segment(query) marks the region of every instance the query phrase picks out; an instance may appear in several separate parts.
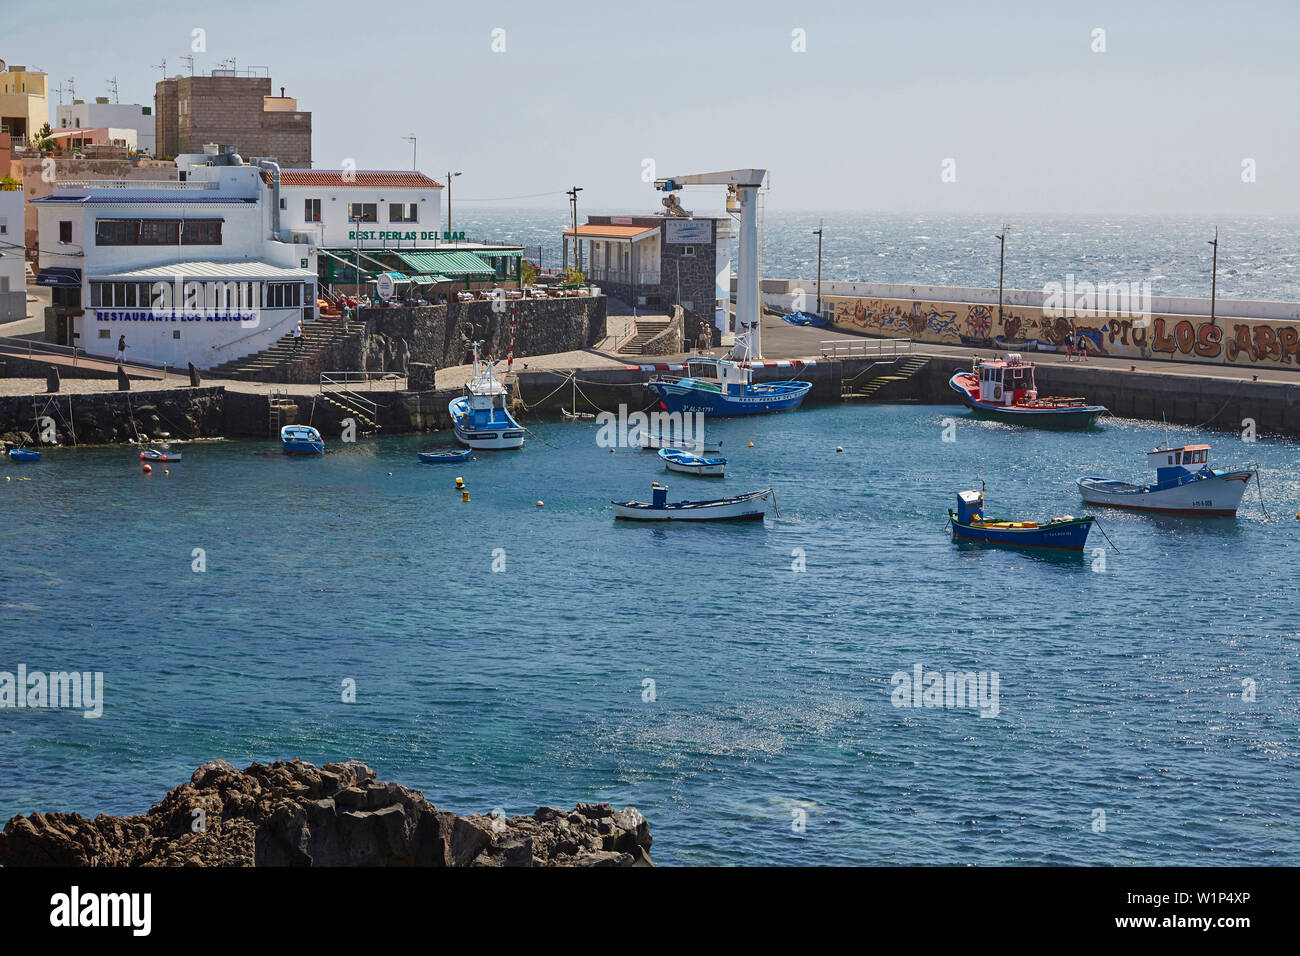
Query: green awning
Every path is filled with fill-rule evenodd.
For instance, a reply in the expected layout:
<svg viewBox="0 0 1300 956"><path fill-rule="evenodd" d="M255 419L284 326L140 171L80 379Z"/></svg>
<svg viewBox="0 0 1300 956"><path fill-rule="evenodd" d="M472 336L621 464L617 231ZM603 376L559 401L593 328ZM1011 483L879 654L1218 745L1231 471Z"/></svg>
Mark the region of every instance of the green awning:
<svg viewBox="0 0 1300 956"><path fill-rule="evenodd" d="M455 278L460 278L478 275L489 277L495 276L496 270L472 252L460 251L408 252L401 251L393 253L415 273L440 275Z"/></svg>
<svg viewBox="0 0 1300 956"><path fill-rule="evenodd" d="M415 285L433 285L450 282L451 280L444 275L417 275L412 277L411 280Z"/></svg>

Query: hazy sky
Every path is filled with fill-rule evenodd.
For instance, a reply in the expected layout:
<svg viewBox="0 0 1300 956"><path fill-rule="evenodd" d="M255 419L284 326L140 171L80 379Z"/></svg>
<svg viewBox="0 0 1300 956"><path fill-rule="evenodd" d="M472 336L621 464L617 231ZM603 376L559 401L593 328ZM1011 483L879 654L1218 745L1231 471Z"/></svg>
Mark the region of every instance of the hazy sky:
<svg viewBox="0 0 1300 956"><path fill-rule="evenodd" d="M326 0L291 4L241 2L164 7L151 0L69 0L6 23L0 58L49 71L51 88L74 76L79 99L106 94L108 77L117 76L121 101L150 103L164 57L169 75L185 71L194 28L206 30L206 52L195 53L195 72L207 72L232 55L240 68L260 65L313 115L315 166L336 167L349 156L363 168L410 168L412 146L401 137L416 133L420 168L441 179L447 168L465 171L454 183L457 201L518 197L520 206L564 205L563 189L581 184L585 206L653 212L659 198L642 178L643 160L652 159L658 176L751 166L771 169L770 209L873 209L911 212L1300 213L1300 2L988 2L982 3L728 2L443 2ZM956 182L941 181L946 159L955 160ZM1243 162L1253 159L1256 182L1242 183ZM1105 52L1093 52L1097 28L1104 30ZM794 52L799 29L807 52Z"/></svg>

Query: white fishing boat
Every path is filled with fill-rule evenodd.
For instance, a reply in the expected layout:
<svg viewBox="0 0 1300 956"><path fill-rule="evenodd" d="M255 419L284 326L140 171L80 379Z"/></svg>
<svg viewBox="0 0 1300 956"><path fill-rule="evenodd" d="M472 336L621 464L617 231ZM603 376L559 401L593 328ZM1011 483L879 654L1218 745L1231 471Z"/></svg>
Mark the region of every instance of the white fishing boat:
<svg viewBox="0 0 1300 956"><path fill-rule="evenodd" d="M595 413L576 412L572 412L562 407L561 411L564 419L570 421L584 421L595 420Z"/></svg>
<svg viewBox="0 0 1300 956"><path fill-rule="evenodd" d="M657 453L668 470L699 476L716 477L723 477L726 459L720 456L703 456L678 449L664 448Z"/></svg>
<svg viewBox="0 0 1300 956"><path fill-rule="evenodd" d="M1076 481L1083 499L1090 504L1169 514L1224 516L1235 516L1249 481L1258 474L1257 465L1241 466L1228 469L1213 469L1208 464L1209 445L1201 444L1171 448L1165 444L1147 453L1148 465L1156 470L1156 482L1141 485L1095 476L1081 477Z"/></svg>
<svg viewBox="0 0 1300 956"><path fill-rule="evenodd" d="M479 354L480 342L474 342L473 375L465 387L465 395L451 401L448 407L457 440L470 448L495 450L522 448L526 431L512 417L506 407L507 392L503 384L495 378L492 361L480 361Z"/></svg>
<svg viewBox="0 0 1300 956"><path fill-rule="evenodd" d="M667 502L667 486L652 482L652 502L628 501L622 502L612 501L615 518L642 521L689 521L762 520L765 516L769 499L775 507L774 492L771 488L747 494L712 500Z"/></svg>

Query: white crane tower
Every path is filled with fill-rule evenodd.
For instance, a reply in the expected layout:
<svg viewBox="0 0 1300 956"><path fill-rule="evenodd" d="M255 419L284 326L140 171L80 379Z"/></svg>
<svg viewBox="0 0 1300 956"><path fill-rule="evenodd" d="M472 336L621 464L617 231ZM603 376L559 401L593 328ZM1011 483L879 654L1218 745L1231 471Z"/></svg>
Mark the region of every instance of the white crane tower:
<svg viewBox="0 0 1300 956"><path fill-rule="evenodd" d="M738 169L719 172L670 177L656 180L654 184L659 191L672 192L688 185L725 185L728 189L727 212L739 213L740 223L737 264L736 336L731 355L734 359L762 359L758 267L758 229L757 194L768 172L763 169Z"/></svg>

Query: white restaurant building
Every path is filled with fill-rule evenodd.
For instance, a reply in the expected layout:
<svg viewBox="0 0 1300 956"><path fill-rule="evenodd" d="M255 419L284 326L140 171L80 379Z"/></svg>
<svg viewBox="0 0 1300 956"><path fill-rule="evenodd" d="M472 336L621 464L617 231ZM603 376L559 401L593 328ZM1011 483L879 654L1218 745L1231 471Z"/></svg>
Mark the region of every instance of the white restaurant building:
<svg viewBox="0 0 1300 956"><path fill-rule="evenodd" d="M308 242L296 242L277 215L274 176L255 165L195 167L184 182L97 181L60 183L51 195L31 201L38 210L39 285L52 287L52 308L47 315L46 338L94 356L113 357L120 337L126 335L128 360L150 364L207 368L265 349L294 328L298 320L316 317L316 252Z"/></svg>

